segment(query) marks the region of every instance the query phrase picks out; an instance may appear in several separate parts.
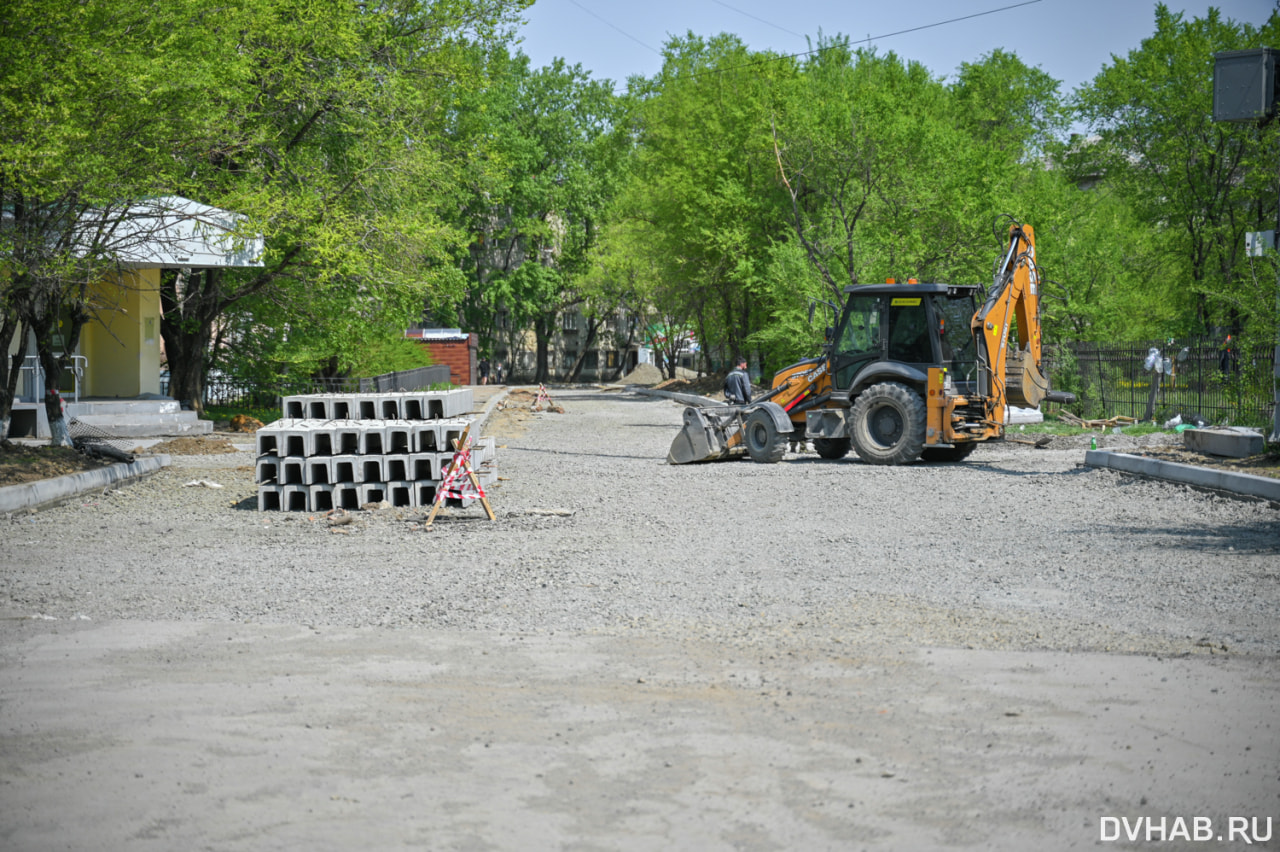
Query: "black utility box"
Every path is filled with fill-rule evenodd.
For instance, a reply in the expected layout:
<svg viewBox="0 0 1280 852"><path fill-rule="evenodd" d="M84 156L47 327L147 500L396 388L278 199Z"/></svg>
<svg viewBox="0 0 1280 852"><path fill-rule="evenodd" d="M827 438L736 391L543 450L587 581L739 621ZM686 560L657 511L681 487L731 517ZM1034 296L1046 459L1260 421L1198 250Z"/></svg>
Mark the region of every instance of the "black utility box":
<svg viewBox="0 0 1280 852"><path fill-rule="evenodd" d="M1213 117L1214 121L1237 122L1264 122L1275 116L1276 103L1276 69L1278 50L1265 48L1221 52L1214 54Z"/></svg>

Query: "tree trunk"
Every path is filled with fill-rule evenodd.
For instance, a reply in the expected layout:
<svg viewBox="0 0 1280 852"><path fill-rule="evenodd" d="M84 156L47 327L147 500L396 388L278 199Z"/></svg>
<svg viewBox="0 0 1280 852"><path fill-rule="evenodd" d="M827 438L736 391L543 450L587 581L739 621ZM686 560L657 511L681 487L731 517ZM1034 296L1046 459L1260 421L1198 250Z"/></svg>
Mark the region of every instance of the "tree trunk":
<svg viewBox="0 0 1280 852"><path fill-rule="evenodd" d="M161 330L170 377L169 396L203 415L204 402L214 325L224 306L221 291L222 269L168 270L162 274L160 292L162 307Z"/></svg>
<svg viewBox="0 0 1280 852"><path fill-rule="evenodd" d="M713 371L707 342L710 338L708 337L704 310L700 306L695 315L695 322L701 346L702 362L707 373L709 374Z"/></svg>
<svg viewBox="0 0 1280 852"><path fill-rule="evenodd" d="M617 368L609 379L609 381L618 381L627 370L627 364L630 352L631 345L633 344L635 336L635 324L628 319L627 324L628 331L625 342L619 352L619 356Z"/></svg>
<svg viewBox="0 0 1280 852"><path fill-rule="evenodd" d="M551 330L554 325L554 314L549 321L545 315L537 318L534 323L536 343L536 361L534 382L541 384L549 381L549 349Z"/></svg>
<svg viewBox="0 0 1280 852"><path fill-rule="evenodd" d="M9 358L7 354L10 346L21 325L17 315L6 314L0 325L0 361L0 443L7 441L10 436L13 405L16 399L16 388L25 354L25 346L20 345L17 352ZM20 339L25 344L27 333L23 327Z"/></svg>
<svg viewBox="0 0 1280 852"><path fill-rule="evenodd" d="M587 333L582 349L575 362L568 378L569 382L578 382L587 355L596 340L601 321L592 316L588 321ZM597 372L599 367L597 361Z"/></svg>
<svg viewBox="0 0 1280 852"><path fill-rule="evenodd" d="M44 403L51 434L51 446L74 447L63 409L60 386L62 376L78 343L79 336L88 316L77 310L73 312L61 354L55 353L53 336L58 326L59 310L48 310L32 325L36 339L37 356L44 375Z"/></svg>

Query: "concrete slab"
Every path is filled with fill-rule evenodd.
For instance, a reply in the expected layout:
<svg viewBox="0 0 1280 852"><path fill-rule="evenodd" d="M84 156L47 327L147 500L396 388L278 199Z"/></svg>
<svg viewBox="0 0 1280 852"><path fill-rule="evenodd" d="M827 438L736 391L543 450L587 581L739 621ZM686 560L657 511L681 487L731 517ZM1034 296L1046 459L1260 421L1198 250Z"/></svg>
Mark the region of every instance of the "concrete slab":
<svg viewBox="0 0 1280 852"><path fill-rule="evenodd" d="M357 486L357 490L359 494L360 505L371 503L377 503L387 499L387 489L385 484L381 482L376 482L372 483L364 483Z"/></svg>
<svg viewBox="0 0 1280 852"><path fill-rule="evenodd" d="M380 456L386 453L386 442L387 434L385 426L379 421L375 421L364 424L365 428L360 433L360 454L366 456L373 455Z"/></svg>
<svg viewBox="0 0 1280 852"><path fill-rule="evenodd" d="M394 507L403 508L417 507L417 496L415 483L405 480L388 479L386 483L385 499Z"/></svg>
<svg viewBox="0 0 1280 852"><path fill-rule="evenodd" d="M1043 423L1044 419L1043 413L1037 409L1029 408L1023 408L1015 406L1009 406L1006 423L1015 425L1020 424Z"/></svg>
<svg viewBox="0 0 1280 852"><path fill-rule="evenodd" d="M306 459L306 482L311 485L332 484L333 480L331 462L331 457L313 457Z"/></svg>
<svg viewBox="0 0 1280 852"><path fill-rule="evenodd" d="M357 509L361 503L361 484L342 483L334 486L333 499L335 508L351 510Z"/></svg>
<svg viewBox="0 0 1280 852"><path fill-rule="evenodd" d="M99 414L78 416L73 422L95 430L94 435L99 433L114 437L182 436L207 434L213 431L213 421L200 420L195 412L185 412L149 414ZM72 425L73 433L76 426Z"/></svg>
<svg viewBox="0 0 1280 852"><path fill-rule="evenodd" d="M310 486L303 484L287 484L280 488L281 498L281 507L286 511L309 511Z"/></svg>
<svg viewBox="0 0 1280 852"><path fill-rule="evenodd" d="M306 484L306 477L305 460L301 457L287 457L281 460L278 478L280 485L293 486Z"/></svg>
<svg viewBox="0 0 1280 852"><path fill-rule="evenodd" d="M1262 453L1265 449L1265 440L1260 432L1241 428L1220 427L1188 430L1183 433L1186 449L1217 456L1236 458L1244 458Z"/></svg>
<svg viewBox="0 0 1280 852"><path fill-rule="evenodd" d="M408 480L416 478L412 472L411 457L407 454L391 454L384 457L384 474L388 480Z"/></svg>
<svg viewBox="0 0 1280 852"><path fill-rule="evenodd" d="M259 486L258 493L258 507L260 512L273 511L279 511L282 509L281 490L281 486L273 484L265 484Z"/></svg>
<svg viewBox="0 0 1280 852"><path fill-rule="evenodd" d="M416 453L409 456L410 474L407 478L414 480L431 480L438 479L442 476L439 459L437 453Z"/></svg>
<svg viewBox="0 0 1280 852"><path fill-rule="evenodd" d="M82 402L66 402L65 413L68 418L99 415L147 414L178 413L182 412L181 403L172 399L132 399L110 400L98 399L82 399Z"/></svg>
<svg viewBox="0 0 1280 852"><path fill-rule="evenodd" d="M381 483L385 478L385 457L380 455L363 455L357 458L356 477L358 483L367 484L374 484Z"/></svg>

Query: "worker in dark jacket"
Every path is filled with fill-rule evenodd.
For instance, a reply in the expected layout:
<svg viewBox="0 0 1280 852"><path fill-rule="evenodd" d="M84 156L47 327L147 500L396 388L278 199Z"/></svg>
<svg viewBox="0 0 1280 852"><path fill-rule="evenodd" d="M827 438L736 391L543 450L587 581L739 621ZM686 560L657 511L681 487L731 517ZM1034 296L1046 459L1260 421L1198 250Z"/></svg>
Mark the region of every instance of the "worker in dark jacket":
<svg viewBox="0 0 1280 852"><path fill-rule="evenodd" d="M752 397L750 380L746 371L747 363L745 358L740 358L737 362L736 368L726 377L724 388L725 399L731 404L739 405L749 403Z"/></svg>

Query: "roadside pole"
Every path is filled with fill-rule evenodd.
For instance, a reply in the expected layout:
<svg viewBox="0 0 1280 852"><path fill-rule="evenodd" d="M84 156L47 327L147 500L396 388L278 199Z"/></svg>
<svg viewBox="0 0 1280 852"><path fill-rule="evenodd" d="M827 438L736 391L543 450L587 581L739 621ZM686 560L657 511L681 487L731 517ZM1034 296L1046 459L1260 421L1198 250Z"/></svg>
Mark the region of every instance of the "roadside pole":
<svg viewBox="0 0 1280 852"><path fill-rule="evenodd" d="M1214 53L1213 104L1213 120L1221 122L1254 123L1261 129L1276 117L1277 95L1280 78L1277 74L1277 61L1280 51L1267 47ZM1280 270L1278 268L1276 302L1277 341L1273 356L1273 424L1269 442L1280 442ZM1276 253L1274 257L1280 262L1280 204L1278 205L1275 231L1250 232L1247 236L1246 250L1252 256L1263 256L1262 247L1269 243ZM1277 174L1280 183L1280 170Z"/></svg>

